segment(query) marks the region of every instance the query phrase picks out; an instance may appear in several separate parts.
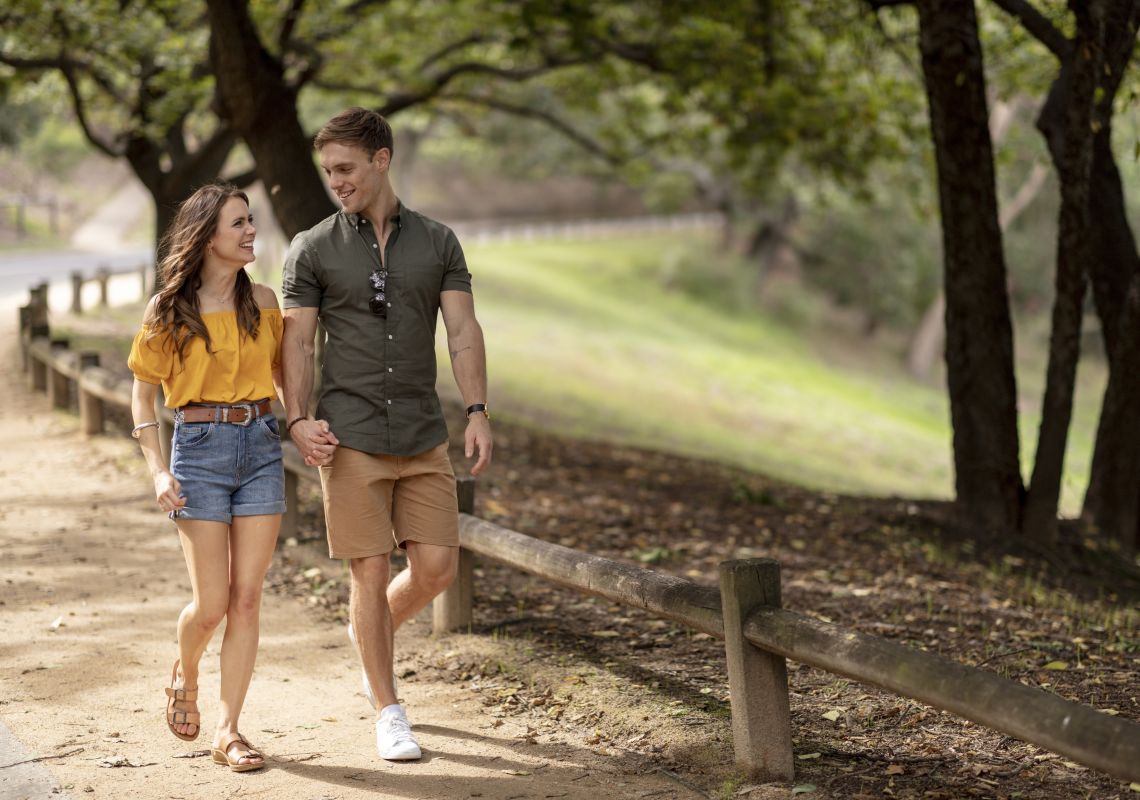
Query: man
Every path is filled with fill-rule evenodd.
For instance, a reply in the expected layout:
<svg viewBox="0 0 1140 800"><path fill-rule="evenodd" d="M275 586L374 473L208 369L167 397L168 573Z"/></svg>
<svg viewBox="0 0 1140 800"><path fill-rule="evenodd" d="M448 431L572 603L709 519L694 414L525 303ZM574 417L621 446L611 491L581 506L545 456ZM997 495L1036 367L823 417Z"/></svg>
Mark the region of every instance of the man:
<svg viewBox="0 0 1140 800"><path fill-rule="evenodd" d="M487 408L484 339L474 311L470 277L458 240L449 228L402 206L390 183L392 130L380 114L354 107L332 118L314 138L319 160L342 210L294 238L285 261L283 281L284 331L282 358L288 433L308 463L320 467L330 557L351 560L350 634L360 651L366 692L377 711L377 746L381 758L412 761L422 755L395 691L393 676L393 633L453 581L458 558L457 505L453 475L447 453L448 435L436 390L435 328L438 311L442 311L454 376L467 410L465 456L479 455L471 474L479 474L491 461L492 439ZM317 419L309 414L315 335L319 319L327 335ZM393 547L406 547L409 566L389 584L389 557Z"/></svg>

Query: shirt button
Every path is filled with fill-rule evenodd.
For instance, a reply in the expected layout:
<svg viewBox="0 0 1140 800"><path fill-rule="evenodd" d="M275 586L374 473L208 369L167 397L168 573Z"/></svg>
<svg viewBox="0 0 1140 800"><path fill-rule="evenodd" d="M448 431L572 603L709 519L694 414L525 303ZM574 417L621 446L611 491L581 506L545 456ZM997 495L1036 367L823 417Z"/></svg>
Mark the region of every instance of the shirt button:
<svg viewBox="0 0 1140 800"><path fill-rule="evenodd" d="M393 368L389 367L386 371L390 373L393 372Z"/></svg>
<svg viewBox="0 0 1140 800"><path fill-rule="evenodd" d="M372 246L375 250L376 249L378 248L378 244L374 243L373 242Z"/></svg>
<svg viewBox="0 0 1140 800"><path fill-rule="evenodd" d="M392 304L389 302L385 305L390 308Z"/></svg>
<svg viewBox="0 0 1140 800"><path fill-rule="evenodd" d="M390 340L392 340L393 339L393 335L389 334L387 338Z"/></svg>
<svg viewBox="0 0 1140 800"><path fill-rule="evenodd" d="M392 402L391 398L386 401L389 406Z"/></svg>

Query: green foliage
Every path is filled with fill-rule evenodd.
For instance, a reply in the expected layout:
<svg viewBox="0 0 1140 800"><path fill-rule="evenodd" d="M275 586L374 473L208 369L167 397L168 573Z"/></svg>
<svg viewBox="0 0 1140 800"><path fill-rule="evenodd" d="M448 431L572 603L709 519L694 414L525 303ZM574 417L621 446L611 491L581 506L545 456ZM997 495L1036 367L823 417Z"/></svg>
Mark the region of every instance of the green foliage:
<svg viewBox="0 0 1140 800"><path fill-rule="evenodd" d="M882 182L866 201L860 202L848 194L837 192L822 204L808 210L799 240L804 259L804 273L808 283L827 292L839 305L861 309L873 324L908 326L914 324L939 291L941 279L941 245L938 228L919 187L906 187L904 173L884 168L878 172Z"/></svg>
<svg viewBox="0 0 1140 800"><path fill-rule="evenodd" d="M68 77L69 88L83 108L83 120L91 136L119 154L131 136L163 142L172 126L195 114L209 116L206 107L212 93L212 80L203 67L206 61L208 37L200 7L171 0L125 3L114 0L13 0L9 5L4 33L0 40L0 61L14 64L27 73L54 71Z"/></svg>

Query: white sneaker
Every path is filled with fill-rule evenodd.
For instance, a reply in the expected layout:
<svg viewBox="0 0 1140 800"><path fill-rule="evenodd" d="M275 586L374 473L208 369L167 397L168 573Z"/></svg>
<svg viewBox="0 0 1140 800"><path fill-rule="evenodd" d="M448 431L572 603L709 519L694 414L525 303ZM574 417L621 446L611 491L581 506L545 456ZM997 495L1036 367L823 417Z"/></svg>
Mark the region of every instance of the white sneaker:
<svg viewBox="0 0 1140 800"><path fill-rule="evenodd" d="M362 664L361 671L362 686L366 697L373 708L377 709L377 700L372 690L367 674ZM359 657L359 648L356 641L352 624L348 623L347 630L350 640L356 649ZM398 682L396 677L393 673L392 679L393 689L393 694L398 698Z"/></svg>
<svg viewBox="0 0 1140 800"><path fill-rule="evenodd" d="M376 724L377 749L380 756L386 760L397 761L416 760L422 757L421 750L413 735L403 708L398 705L389 705L381 713L381 717Z"/></svg>

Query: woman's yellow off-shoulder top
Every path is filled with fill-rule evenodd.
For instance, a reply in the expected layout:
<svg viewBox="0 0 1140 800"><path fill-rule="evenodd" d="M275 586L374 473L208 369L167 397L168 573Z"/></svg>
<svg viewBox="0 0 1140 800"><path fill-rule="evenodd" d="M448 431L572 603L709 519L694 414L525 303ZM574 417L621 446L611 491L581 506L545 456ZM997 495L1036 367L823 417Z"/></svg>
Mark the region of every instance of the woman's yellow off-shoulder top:
<svg viewBox="0 0 1140 800"><path fill-rule="evenodd" d="M272 377L279 365L283 326L282 312L276 308L261 308L257 339L239 331L236 311L207 312L200 315L211 337L212 353L206 351L205 340L195 336L186 347L184 361L178 358L168 333L147 338L150 332L145 324L134 339L127 364L139 381L162 385L167 407L174 408L191 403L235 404L277 396Z"/></svg>

